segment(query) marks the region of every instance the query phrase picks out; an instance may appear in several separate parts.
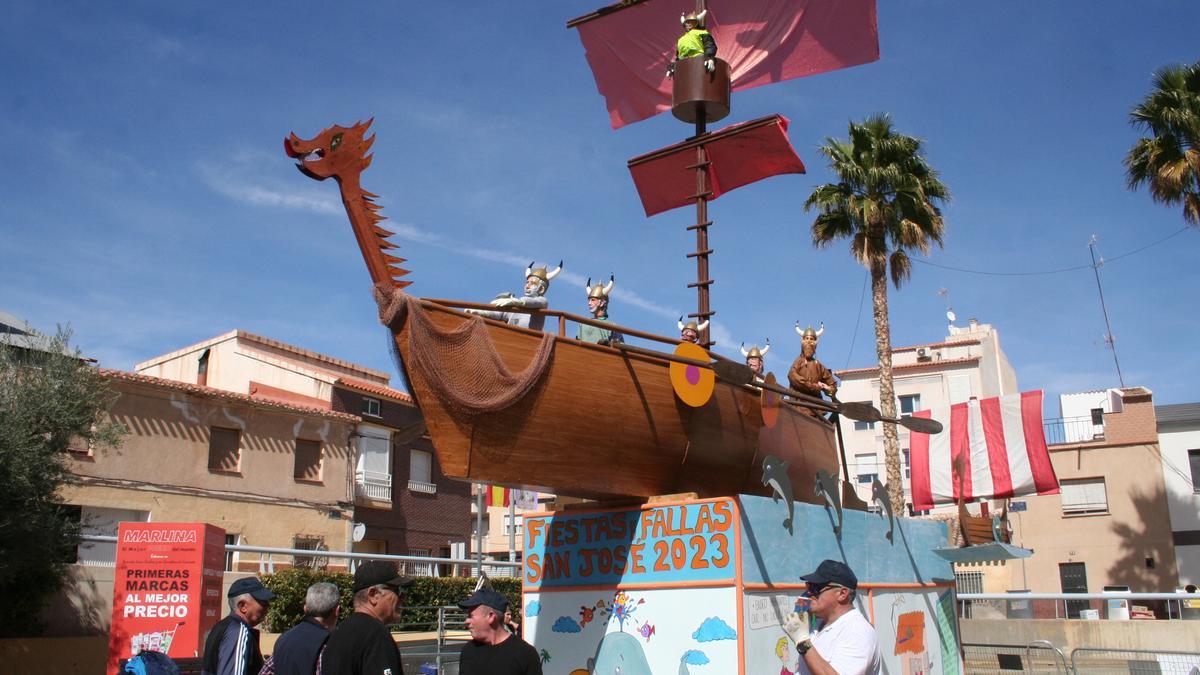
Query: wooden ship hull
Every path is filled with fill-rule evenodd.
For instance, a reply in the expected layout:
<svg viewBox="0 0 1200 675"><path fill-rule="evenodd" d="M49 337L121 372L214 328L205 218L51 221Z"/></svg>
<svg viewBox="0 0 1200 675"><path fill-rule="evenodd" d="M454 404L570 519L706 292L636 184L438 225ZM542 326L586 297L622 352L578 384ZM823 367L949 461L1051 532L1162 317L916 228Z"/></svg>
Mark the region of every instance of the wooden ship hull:
<svg viewBox="0 0 1200 675"><path fill-rule="evenodd" d="M701 497L772 493L763 483L763 458L772 454L785 461L796 500L818 503L814 478L819 468L836 477L838 457L833 426L786 404L780 407L771 427L764 423L758 389L717 381L710 401L693 409L676 398L669 374L669 359L583 342L558 334L548 369L531 391L508 409L470 416L460 415L442 400L422 372L404 366L407 381L424 417L443 472L450 477L514 486L530 486L563 495L602 499L695 492ZM513 372L523 371L537 352L545 333L483 318L488 336L506 367ZM426 318L441 331L455 330L475 317L437 302L421 300ZM410 363L411 318L391 325L402 364Z"/></svg>

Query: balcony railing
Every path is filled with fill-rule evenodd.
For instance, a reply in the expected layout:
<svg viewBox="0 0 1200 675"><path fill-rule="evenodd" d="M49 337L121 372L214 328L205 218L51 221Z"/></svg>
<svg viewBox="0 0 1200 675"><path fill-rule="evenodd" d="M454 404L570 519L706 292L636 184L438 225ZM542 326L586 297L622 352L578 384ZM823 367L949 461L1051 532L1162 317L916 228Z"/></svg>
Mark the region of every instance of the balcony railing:
<svg viewBox="0 0 1200 675"><path fill-rule="evenodd" d="M381 472L365 471L359 471L355 473L356 481L356 494L361 497L383 501L391 501L392 478L390 474Z"/></svg>
<svg viewBox="0 0 1200 675"><path fill-rule="evenodd" d="M427 482L412 480L408 480L408 490L422 493L433 494L437 492L437 488L436 484Z"/></svg>
<svg viewBox="0 0 1200 675"><path fill-rule="evenodd" d="M1079 417L1053 418L1044 420L1044 429L1047 445L1100 441L1105 439L1103 424L1094 424L1091 416L1081 416Z"/></svg>

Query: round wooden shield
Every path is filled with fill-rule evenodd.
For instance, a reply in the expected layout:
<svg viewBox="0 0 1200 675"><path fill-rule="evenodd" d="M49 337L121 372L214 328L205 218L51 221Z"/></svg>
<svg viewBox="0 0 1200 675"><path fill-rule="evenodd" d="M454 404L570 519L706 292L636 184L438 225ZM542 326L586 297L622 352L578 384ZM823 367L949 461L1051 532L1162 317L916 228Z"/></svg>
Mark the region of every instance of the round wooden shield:
<svg viewBox="0 0 1200 675"><path fill-rule="evenodd" d="M698 366L672 362L669 368L671 382L675 393L681 401L692 407L701 407L709 401L713 393L715 384L715 375L712 369ZM710 358L704 349L693 343L683 342L678 345L674 352L675 356L707 362Z"/></svg>
<svg viewBox="0 0 1200 675"><path fill-rule="evenodd" d="M764 388L760 390L760 402L762 418L764 423L767 427L772 428L776 425L782 403L780 395ZM764 379L765 384L776 385L776 379L773 373L768 373Z"/></svg>

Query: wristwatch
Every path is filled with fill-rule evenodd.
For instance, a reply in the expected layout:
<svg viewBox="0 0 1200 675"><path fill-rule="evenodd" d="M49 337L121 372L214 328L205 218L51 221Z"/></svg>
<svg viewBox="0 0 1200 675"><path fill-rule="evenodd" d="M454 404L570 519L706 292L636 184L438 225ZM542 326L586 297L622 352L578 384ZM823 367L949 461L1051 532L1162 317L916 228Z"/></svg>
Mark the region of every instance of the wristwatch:
<svg viewBox="0 0 1200 675"><path fill-rule="evenodd" d="M796 647L798 652L800 656L804 656L813 646L811 641L809 638L805 638L805 639L799 642Z"/></svg>

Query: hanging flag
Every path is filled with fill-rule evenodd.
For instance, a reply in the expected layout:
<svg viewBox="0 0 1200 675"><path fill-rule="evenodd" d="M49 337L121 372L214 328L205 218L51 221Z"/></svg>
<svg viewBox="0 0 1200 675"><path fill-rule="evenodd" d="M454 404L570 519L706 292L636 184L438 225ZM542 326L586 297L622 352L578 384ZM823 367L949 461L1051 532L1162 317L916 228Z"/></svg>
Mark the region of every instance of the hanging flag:
<svg viewBox="0 0 1200 675"><path fill-rule="evenodd" d="M508 488L492 485L488 485L485 489L485 503L487 507L508 507L510 504L511 492Z"/></svg>
<svg viewBox="0 0 1200 675"><path fill-rule="evenodd" d="M539 493L535 491L525 490L514 490L513 498L516 508L524 510L532 510L538 508L538 503Z"/></svg>
<svg viewBox="0 0 1200 675"><path fill-rule="evenodd" d="M788 119L779 115L765 117L729 126L699 140L685 141L629 160L628 165L647 216L694 203L696 190L697 146L703 144L705 156L709 163L706 169L706 184L711 193L707 199L714 200L726 192L771 176L786 173L805 173L805 167L789 143L787 135Z"/></svg>
<svg viewBox="0 0 1200 675"><path fill-rule="evenodd" d="M910 433L910 459L913 506L916 510L929 509L935 504L982 498L1003 498L1035 494L1058 494L1059 487L1046 444L1042 419L1043 391L1032 391L1023 393L966 402L914 413L916 417L934 418L943 424L944 432L932 436L915 432Z"/></svg>
<svg viewBox="0 0 1200 675"><path fill-rule="evenodd" d="M733 90L740 90L871 62L880 58L875 0L708 0L707 28L717 44L717 57L729 63ZM577 27L600 94L605 98L613 129L659 114L670 108L672 83L665 73L673 60L676 42L682 32L679 14L695 9L693 0L636 0L616 4L568 22L567 27Z"/></svg>

